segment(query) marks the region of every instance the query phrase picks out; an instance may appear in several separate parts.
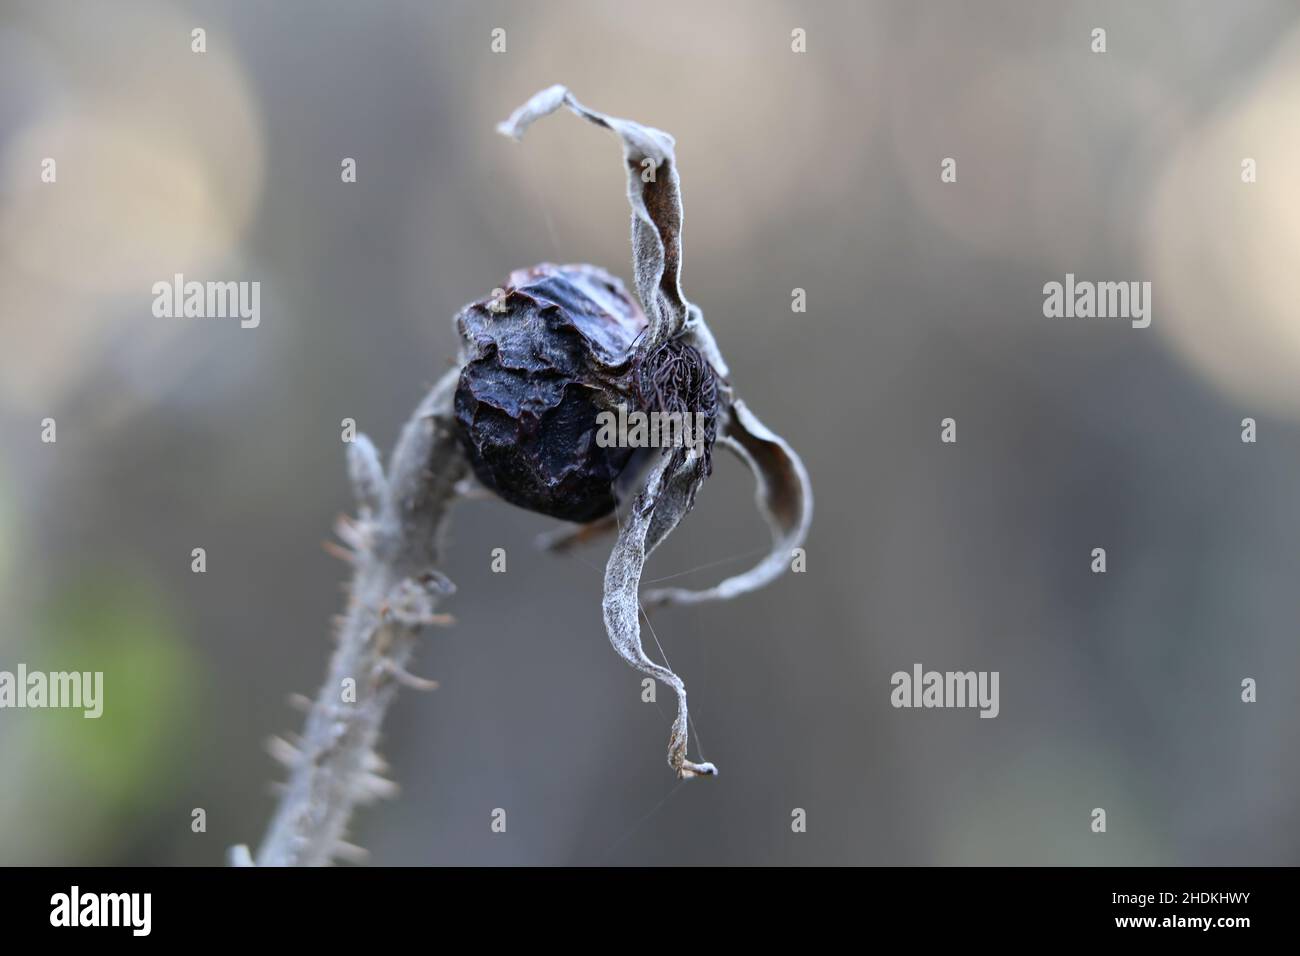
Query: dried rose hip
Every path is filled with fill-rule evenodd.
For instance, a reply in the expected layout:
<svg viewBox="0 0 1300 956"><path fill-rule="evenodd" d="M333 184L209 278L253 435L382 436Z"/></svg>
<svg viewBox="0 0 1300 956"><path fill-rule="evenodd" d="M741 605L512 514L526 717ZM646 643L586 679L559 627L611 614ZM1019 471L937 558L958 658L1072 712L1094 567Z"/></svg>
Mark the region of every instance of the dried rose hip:
<svg viewBox="0 0 1300 956"><path fill-rule="evenodd" d="M596 442L598 413L615 410L620 403L639 409L633 345L648 326L645 315L618 279L595 267L542 265L514 272L502 294L467 306L457 317L457 326L465 342L465 361L455 396L455 410L468 456L478 479L505 500L525 508L567 521L588 522L612 512L616 505L614 483L632 458L635 448L601 446Z"/></svg>
<svg viewBox="0 0 1300 956"><path fill-rule="evenodd" d="M782 574L805 539L812 513L811 487L803 464L787 443L764 425L732 390L726 365L699 309L680 290L682 209L673 138L662 131L587 109L560 85L539 92L497 128L518 140L532 123L563 108L615 133L622 142L632 216L632 243L637 305L616 278L593 266L540 266L514 273L498 296L468 305L456 319L463 341L463 367L453 401L461 437L478 480L509 502L585 526L549 540L556 551L603 531L619 531L606 568L602 612L612 646L630 666L672 687L679 703L669 740L668 763L681 778L717 773L713 764L688 759L689 720L684 682L670 669L649 659L641 645L641 607L729 599L764 586ZM757 479L757 503L772 532L772 548L758 565L702 591L672 587L639 593L644 562L693 507L696 493L710 473L714 440L747 464ZM608 447L598 439L598 417L623 405L630 411L685 415L701 426L702 440L644 448Z"/></svg>

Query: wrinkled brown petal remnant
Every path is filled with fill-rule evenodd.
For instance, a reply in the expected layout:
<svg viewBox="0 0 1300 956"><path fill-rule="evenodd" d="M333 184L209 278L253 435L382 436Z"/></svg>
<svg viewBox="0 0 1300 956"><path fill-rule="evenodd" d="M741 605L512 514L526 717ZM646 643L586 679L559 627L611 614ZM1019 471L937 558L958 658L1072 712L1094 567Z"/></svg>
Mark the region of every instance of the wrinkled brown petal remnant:
<svg viewBox="0 0 1300 956"><path fill-rule="evenodd" d="M687 758L689 722L685 686L675 672L648 659L641 644L639 587L645 560L686 515L710 470L708 448L715 440L738 456L755 474L757 503L772 532L772 550L755 568L701 591L672 588L649 591L645 602L656 605L729 599L764 586L784 572L806 536L812 513L811 485L802 462L786 442L765 426L732 391L726 366L699 309L685 298L681 288L683 214L673 138L665 132L585 108L561 85L538 92L497 129L518 140L532 123L563 108L616 134L622 142L632 216L634 283L641 308L629 299L618 280L592 266L542 266L513 274L503 297L469 305L458 317L465 362L455 400L462 436L478 478L508 501L585 525L547 541L557 550L606 530L619 530L605 573L603 615L612 646L633 668L670 686L679 698L667 758L679 778L715 774L714 765ZM649 449L649 464L626 449L596 449L597 413L620 403L639 409L703 412L710 423L704 453L678 448ZM644 472L621 521L616 508Z"/></svg>

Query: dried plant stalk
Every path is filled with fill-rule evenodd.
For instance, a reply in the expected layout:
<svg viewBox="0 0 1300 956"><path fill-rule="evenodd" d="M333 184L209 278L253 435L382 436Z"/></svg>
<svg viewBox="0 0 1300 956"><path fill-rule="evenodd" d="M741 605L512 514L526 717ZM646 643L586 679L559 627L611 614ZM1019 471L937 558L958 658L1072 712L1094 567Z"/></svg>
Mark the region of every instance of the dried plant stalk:
<svg viewBox="0 0 1300 956"><path fill-rule="evenodd" d="M604 580L603 617L612 646L629 665L674 689L679 707L670 735L668 763L680 778L715 774L715 765L688 759L689 717L684 683L672 670L649 659L641 645L639 588L645 561L686 516L711 469L710 450L715 441L735 453L757 478L757 504L772 530L772 548L760 564L707 590L659 589L645 596L649 605L726 600L763 586L784 572L811 521L812 495L806 469L789 445L760 422L734 392L721 354L699 308L687 301L681 288L683 214L673 138L664 132L585 108L561 85L540 91L497 129L518 140L531 124L563 107L617 135L622 143L632 215L632 251L639 310L615 278L592 266L540 266L514 272L503 295L468 305L456 319L462 338L461 367L441 380L406 424L386 475L371 442L360 435L348 453L360 518L339 528L355 567L349 606L325 684L310 707L301 745L276 740L272 751L290 767L290 779L256 860L258 865L319 865L360 853L342 837L355 805L393 791L374 749L384 714L399 684L428 686L404 670L422 627L442 622L435 605L452 588L436 567L443 520L470 466L486 487L524 508L590 523L547 538L555 551L617 529ZM631 400L671 414L700 413L708 424L702 446L657 448L647 463L592 447L598 403ZM232 862L252 864L247 847L236 847ZM570 385L587 398L567 402Z"/></svg>
<svg viewBox="0 0 1300 956"><path fill-rule="evenodd" d="M451 371L431 391L404 427L386 475L372 443L362 434L349 447L349 470L359 507L359 519L339 526L354 565L349 602L325 683L310 708L301 741L296 747L280 741L277 756L288 765L290 777L255 861L261 866L313 866L356 857L356 849L343 840L347 823L356 805L396 792L396 785L381 776L384 765L374 750L384 716L399 685L429 686L405 670L422 628L447 621L435 612L437 601L453 589L437 568L439 546L447 512L467 467L455 434L450 404L457 373ZM254 862L245 847L231 852L235 863ZM344 694L344 686L355 687L354 696Z"/></svg>

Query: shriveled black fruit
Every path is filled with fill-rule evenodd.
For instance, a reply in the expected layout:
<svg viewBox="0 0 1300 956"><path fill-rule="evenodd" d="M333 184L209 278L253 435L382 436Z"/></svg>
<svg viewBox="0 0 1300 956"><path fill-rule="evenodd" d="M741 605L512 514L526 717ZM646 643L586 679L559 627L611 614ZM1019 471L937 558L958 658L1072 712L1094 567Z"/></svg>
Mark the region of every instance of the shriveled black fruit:
<svg viewBox="0 0 1300 956"><path fill-rule="evenodd" d="M454 409L470 461L482 482L509 502L586 526L548 537L553 546L583 540L593 531L617 529L618 535L605 568L602 614L612 647L632 668L674 689L678 705L669 740L668 762L679 778L714 775L713 763L688 759L689 721L685 684L669 667L652 661L642 645L640 621L646 605L727 600L765 585L790 568L792 556L800 556L812 514L811 488L805 468L789 445L757 419L727 381L727 366L700 309L688 301L681 288L683 210L673 137L662 131L586 108L563 85L539 91L497 128L517 140L535 122L563 108L615 134L621 141L631 209L634 280L639 308L615 278L592 266L541 266L511 276L510 288L461 311L457 325L465 341ZM705 590L672 587L640 592L645 561L689 513L710 469L714 439L741 458L758 479L757 503L772 532L772 547L760 563ZM623 404L616 438L600 427ZM684 425L689 416L691 434L664 435L664 426ZM621 504L618 523L599 520ZM645 441L661 447L634 450L624 446Z"/></svg>
<svg viewBox="0 0 1300 956"><path fill-rule="evenodd" d="M472 467L480 482L514 505L565 520L584 523L609 513L617 505L612 484L629 464L635 449L597 445L597 415L625 403L630 411L641 408L632 346L648 327L645 315L617 278L594 266L544 264L512 273L504 294L470 304L457 317L457 327L464 340L465 361L455 396L455 412Z"/></svg>

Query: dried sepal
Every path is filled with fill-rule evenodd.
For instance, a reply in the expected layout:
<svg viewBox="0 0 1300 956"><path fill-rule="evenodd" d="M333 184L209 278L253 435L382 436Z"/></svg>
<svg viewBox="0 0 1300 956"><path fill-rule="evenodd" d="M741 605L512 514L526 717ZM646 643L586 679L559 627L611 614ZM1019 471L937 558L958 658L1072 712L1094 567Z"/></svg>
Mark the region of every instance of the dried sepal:
<svg viewBox="0 0 1300 956"><path fill-rule="evenodd" d="M563 85L555 85L537 93L497 127L499 132L518 140L531 124L565 106L584 119L614 132L622 140L628 183L628 195L633 214L632 238L635 287L651 327L639 346L647 352L684 332L712 365L719 376L726 377L727 370L697 308L684 297L680 283L682 252L681 236L683 213L673 137L666 132L586 108Z"/></svg>
<svg viewBox="0 0 1300 956"><path fill-rule="evenodd" d="M650 555L675 529L694 505L696 496L706 477L706 473L684 462L681 466L670 472L665 481L663 490L656 505L647 535L646 555Z"/></svg>
<svg viewBox="0 0 1300 956"><path fill-rule="evenodd" d="M764 425L741 400L735 399L718 442L732 451L753 471L756 482L756 504L768 523L772 536L772 546L763 560L745 573L725 579L714 587L700 591L678 588L655 589L646 593L645 605L692 604L715 600L725 600L761 588L782 575L789 567L793 551L803 544L811 521L812 493L810 481L802 461L788 444Z"/></svg>
<svg viewBox="0 0 1300 956"><path fill-rule="evenodd" d="M580 546L599 539L617 530L618 522L616 511L586 524L566 525L538 535L534 542L538 549L555 554L565 554Z"/></svg>
<svg viewBox="0 0 1300 956"><path fill-rule="evenodd" d="M653 662L646 656L641 641L639 587L646 556L646 538L666 486L672 483L673 474L668 473L676 459L670 452L663 452L651 466L641 489L632 501L607 564L604 583L603 614L610 641L617 653L633 668L671 687L678 697L678 713L673 723L667 761L679 778L716 774L716 769L712 763L695 763L688 759L689 718L685 686L681 679L667 667ZM679 463L678 472L689 466Z"/></svg>
<svg viewBox="0 0 1300 956"><path fill-rule="evenodd" d="M707 408L709 446L715 437L745 462L756 476L758 506L771 528L773 544L768 556L752 569L701 592L671 587L650 592L645 599L650 604L690 603L731 598L763 586L782 574L806 536L812 513L811 485L802 462L787 443L764 426L734 394L725 363L699 309L687 300L680 289L683 214L673 138L665 132L587 109L563 86L553 86L535 95L497 129L518 140L533 122L565 107L586 120L615 132L622 142L632 215L632 237L635 284L648 327L634 342L629 359L640 405L668 410ZM639 585L646 557L669 535L692 508L699 489L711 471L708 447L703 450L661 449L646 469L622 523L606 569L603 605L605 623L613 647L631 666L675 689L679 707L670 739L669 762L679 777L715 774L713 764L691 762L687 757L689 719L684 684L669 668L650 661L641 646ZM544 538L541 544L559 551L610 530L618 517L597 512L573 517L597 519L581 527ZM641 461L634 456L610 489L619 501L627 500L620 490L635 487ZM665 392L665 384L672 383L672 401ZM696 375L702 365L714 374Z"/></svg>

